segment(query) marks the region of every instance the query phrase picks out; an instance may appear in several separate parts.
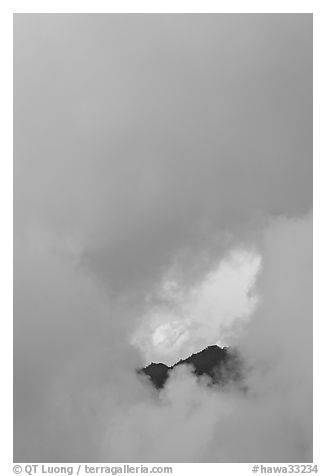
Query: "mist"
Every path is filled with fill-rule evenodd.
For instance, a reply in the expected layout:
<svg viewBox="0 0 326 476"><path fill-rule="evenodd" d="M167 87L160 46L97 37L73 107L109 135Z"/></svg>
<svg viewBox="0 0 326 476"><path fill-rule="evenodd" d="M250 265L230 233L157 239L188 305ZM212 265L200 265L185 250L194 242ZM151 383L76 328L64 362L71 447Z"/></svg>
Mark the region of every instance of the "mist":
<svg viewBox="0 0 326 476"><path fill-rule="evenodd" d="M153 462L158 461L189 462L312 461L312 334L310 313L312 305L312 229L311 216L298 220L280 219L272 221L256 238L262 257L262 268L255 285L261 299L255 311L239 330L237 325L232 340L232 326L229 332L231 345L240 351L245 367L246 392L235 384L221 388L208 386L207 380L196 378L186 366L173 372L164 389L158 393L145 378L136 377L135 369L143 364L143 356L130 344L131 334L137 322L127 303L111 303L84 277L68 273L62 262L51 263L43 256L38 264L33 255L33 269L38 269L40 282L36 284L43 297L43 304L34 315L35 323L28 322L28 329L38 329L37 335L20 325L15 334L20 349L24 346L24 374L33 374L30 402L26 393L18 406L30 408L28 415L20 429L21 447L15 447L23 459L65 461L80 460ZM41 271L45 264L47 276L52 271L52 279L58 279L50 296L43 295ZM34 428L34 440L21 433L25 426L27 432ZM43 354L41 361L35 361L34 356ZM51 385L45 385L51 371ZM50 320L44 323L44 315ZM24 307L25 316L29 309Z"/></svg>
<svg viewBox="0 0 326 476"><path fill-rule="evenodd" d="M187 462L312 461L312 15L282 14L181 14L16 14L14 22L14 461L41 462L183 461ZM243 359L245 388L235 384L221 388L194 377L186 366L174 371L160 393L135 371L154 360L172 361L219 341L237 349Z"/></svg>
<svg viewBox="0 0 326 476"><path fill-rule="evenodd" d="M241 352L246 371L247 392L240 386L233 384L226 388L210 387L205 379L197 379L186 367L173 371L165 389L149 402L136 404L127 413L115 415L108 431L108 443L104 450L104 459L136 461L213 462L285 462L289 461L302 462L312 461L312 336L310 313L312 304L311 217L298 221L280 220L270 225L262 237L262 251L264 258L264 269L257 284L263 299L251 320L233 343Z"/></svg>

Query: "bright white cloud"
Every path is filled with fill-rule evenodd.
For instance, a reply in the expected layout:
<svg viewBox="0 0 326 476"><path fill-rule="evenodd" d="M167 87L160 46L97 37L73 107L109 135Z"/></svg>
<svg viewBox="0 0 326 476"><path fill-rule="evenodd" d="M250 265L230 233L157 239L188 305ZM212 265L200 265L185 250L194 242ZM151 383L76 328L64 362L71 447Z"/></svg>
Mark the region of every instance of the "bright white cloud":
<svg viewBox="0 0 326 476"><path fill-rule="evenodd" d="M235 321L241 321L247 318L257 306L258 296L253 291L255 280L261 266L261 257L254 252L245 250L235 250L230 253L198 282L191 286L187 286L170 277L165 277L155 295L149 297L147 310L133 338L133 343L141 349L147 361L161 361L170 364L208 345L215 343L226 346L230 337L230 327L235 333Z"/></svg>

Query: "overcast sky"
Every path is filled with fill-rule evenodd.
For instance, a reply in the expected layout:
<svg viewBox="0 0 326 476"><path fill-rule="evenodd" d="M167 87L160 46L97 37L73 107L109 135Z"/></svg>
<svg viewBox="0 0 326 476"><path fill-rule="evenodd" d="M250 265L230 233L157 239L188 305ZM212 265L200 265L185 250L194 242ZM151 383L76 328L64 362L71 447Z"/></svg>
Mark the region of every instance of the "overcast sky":
<svg viewBox="0 0 326 476"><path fill-rule="evenodd" d="M287 272L283 285L290 290L280 297L285 307L274 311L289 317L299 310L295 298L300 289L306 312L295 331L311 352L310 257L312 194L312 15L304 14L17 14L14 20L14 339L15 458L20 461L108 459L123 455L93 415L120 415L114 401L132 389L136 400L123 403L130 409L138 399L155 413L155 404L133 374L134 368L155 357L169 360L219 340L222 334L240 345L253 358L246 341L256 347L282 320L268 319L274 309L272 296L279 298L278 276ZM128 440L134 460L162 458L214 460L214 444L223 445L218 460L253 458L257 462L262 454L270 461L288 457L309 459L311 430L296 447L271 443L254 455L254 444L245 454L237 448L227 448L215 437L205 442L205 452L191 446L175 453L165 445L166 450L143 453ZM308 396L301 399L293 420L301 414L310 415L310 367L303 383ZM286 349L294 326L292 316L280 341ZM285 352L283 373L295 369L293 359ZM263 325L248 323L248 316L254 313L257 320L261 304ZM215 401L206 389L198 388L199 399ZM268 408L258 404L260 413L280 410L269 401ZM149 417L136 410L135 427ZM242 316L247 329L241 334L238 321ZM270 355L264 351L253 356L264 361ZM276 371L266 385L275 386ZM283 430L281 426L275 430L275 443ZM75 402L84 407L85 413L78 413ZM256 444L264 430L258 427ZM173 422L175 407L175 400L170 415ZM235 408L248 409L248 402ZM292 388L285 394L292 399ZM229 427L237 430L233 419Z"/></svg>

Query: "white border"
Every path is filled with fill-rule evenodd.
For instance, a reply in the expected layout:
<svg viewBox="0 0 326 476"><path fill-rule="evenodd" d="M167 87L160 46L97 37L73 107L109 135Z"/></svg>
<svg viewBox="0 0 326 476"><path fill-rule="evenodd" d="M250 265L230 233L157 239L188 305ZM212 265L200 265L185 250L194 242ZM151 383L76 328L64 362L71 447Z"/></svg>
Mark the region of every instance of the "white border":
<svg viewBox="0 0 326 476"><path fill-rule="evenodd" d="M13 2L13 11L18 12L108 12L152 13L155 12L161 13L165 12L174 13L189 13L193 12L200 13L213 12L224 13L268 13L272 12L279 13L298 13L315 11L316 7L312 8L315 2L286 0L273 2L269 1L244 1L188 0L124 0L95 0L91 1L83 0L68 0L48 1L36 0L30 1L18 0Z"/></svg>

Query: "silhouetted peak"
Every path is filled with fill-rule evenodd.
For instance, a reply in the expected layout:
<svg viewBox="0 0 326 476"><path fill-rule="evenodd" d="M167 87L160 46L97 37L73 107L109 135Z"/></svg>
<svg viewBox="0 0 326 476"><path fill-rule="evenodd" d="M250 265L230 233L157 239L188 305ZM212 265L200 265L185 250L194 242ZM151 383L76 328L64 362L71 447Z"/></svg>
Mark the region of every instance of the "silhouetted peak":
<svg viewBox="0 0 326 476"><path fill-rule="evenodd" d="M158 363L150 362L152 363L145 368L169 368L166 364L162 363Z"/></svg>
<svg viewBox="0 0 326 476"><path fill-rule="evenodd" d="M150 380L156 388L162 388L169 376L169 371L177 366L185 364L192 366L193 373L199 376L204 375L210 377L213 384L218 383L223 383L240 377L240 362L235 352L226 347L222 348L216 345L211 345L199 352L193 354L187 358L179 361L170 367L162 363L152 363L138 372L149 376Z"/></svg>

